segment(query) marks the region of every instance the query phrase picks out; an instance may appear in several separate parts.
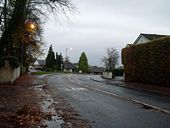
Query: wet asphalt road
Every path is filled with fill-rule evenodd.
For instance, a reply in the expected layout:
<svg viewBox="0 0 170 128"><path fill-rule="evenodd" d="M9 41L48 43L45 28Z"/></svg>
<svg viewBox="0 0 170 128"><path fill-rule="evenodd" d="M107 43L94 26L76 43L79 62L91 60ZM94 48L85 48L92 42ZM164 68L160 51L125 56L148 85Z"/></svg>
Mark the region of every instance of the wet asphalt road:
<svg viewBox="0 0 170 128"><path fill-rule="evenodd" d="M92 126L96 128L170 128L170 115L151 108L145 107L141 104L131 101L133 100L148 104L168 111L170 110L170 98L168 97L158 95L149 93L141 92L111 85L93 81L90 79L94 75L85 75L68 74L64 75L57 75L49 77L48 82L49 85L52 89L54 93L59 93L81 114L82 118L87 119L91 122Z"/></svg>

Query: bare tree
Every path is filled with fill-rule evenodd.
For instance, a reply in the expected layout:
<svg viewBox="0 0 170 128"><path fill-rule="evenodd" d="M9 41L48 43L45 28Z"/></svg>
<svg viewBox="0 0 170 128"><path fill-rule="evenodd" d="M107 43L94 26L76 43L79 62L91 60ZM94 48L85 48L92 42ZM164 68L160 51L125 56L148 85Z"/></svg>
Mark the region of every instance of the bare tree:
<svg viewBox="0 0 170 128"><path fill-rule="evenodd" d="M30 10L32 10L33 13L37 15L41 16L42 19L44 15L45 17L49 15L50 14L54 14L54 16L58 16L60 14L65 14L63 15L67 17L67 13L73 12L73 11L75 8L71 2L71 0L28 0L27 6L28 6Z"/></svg>
<svg viewBox="0 0 170 128"><path fill-rule="evenodd" d="M112 70L116 67L114 66L118 64L118 60L119 56L118 51L114 48L107 48L106 51L106 56L104 56L102 60L104 63L107 70Z"/></svg>
<svg viewBox="0 0 170 128"><path fill-rule="evenodd" d="M43 41L42 40L42 35L41 37L42 29L41 25L42 23L42 19L46 18L48 15L52 13L52 14L56 15L61 13L65 15L69 12L73 10L74 8L70 0L11 0L0 0L0 4L2 4L2 10L0 7L0 13L1 11L3 15L0 17L4 19L2 24L0 25L5 26L6 23L6 25L5 29L1 29L2 35L1 39L0 40L0 48L1 46L0 53L2 55L12 55L19 56L17 55L18 53L20 58L24 52L28 54L32 53L36 53L32 56L41 54L41 50L39 49L42 45ZM36 29L37 30L33 32L29 32L26 28L25 24L28 19L37 24ZM20 52L16 53L16 49L20 50L18 51ZM8 9L3 10L4 7Z"/></svg>

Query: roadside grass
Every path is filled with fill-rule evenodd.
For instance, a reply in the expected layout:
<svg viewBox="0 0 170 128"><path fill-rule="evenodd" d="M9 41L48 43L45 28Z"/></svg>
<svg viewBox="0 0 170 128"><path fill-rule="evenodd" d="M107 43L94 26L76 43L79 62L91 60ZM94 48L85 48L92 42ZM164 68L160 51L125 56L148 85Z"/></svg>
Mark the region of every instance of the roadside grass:
<svg viewBox="0 0 170 128"><path fill-rule="evenodd" d="M53 71L49 72L43 71L34 71L36 72L31 72L32 75L38 75L51 74L58 74L56 73L63 74L71 74L73 73L59 71ZM80 73L74 72L74 74L81 74L86 75L90 73Z"/></svg>

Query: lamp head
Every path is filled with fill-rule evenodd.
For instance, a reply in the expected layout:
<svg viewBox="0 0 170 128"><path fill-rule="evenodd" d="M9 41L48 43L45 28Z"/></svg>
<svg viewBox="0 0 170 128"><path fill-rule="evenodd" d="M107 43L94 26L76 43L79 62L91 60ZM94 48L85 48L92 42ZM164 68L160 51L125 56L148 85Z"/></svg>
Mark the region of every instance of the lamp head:
<svg viewBox="0 0 170 128"><path fill-rule="evenodd" d="M32 23L31 22L30 27L31 29L35 29L35 25Z"/></svg>

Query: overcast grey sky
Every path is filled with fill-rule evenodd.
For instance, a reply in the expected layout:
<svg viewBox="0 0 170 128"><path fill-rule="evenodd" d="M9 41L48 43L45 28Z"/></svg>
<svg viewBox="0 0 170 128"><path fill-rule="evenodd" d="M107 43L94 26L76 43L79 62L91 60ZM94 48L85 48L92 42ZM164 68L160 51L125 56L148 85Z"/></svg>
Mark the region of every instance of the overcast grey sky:
<svg viewBox="0 0 170 128"><path fill-rule="evenodd" d="M115 47L120 53L122 48L126 46L127 43L133 43L134 41L140 33L148 33L163 34L170 35L170 0L72 0L73 4L77 9L77 13L73 15L70 15L71 22L63 21L65 20L59 18L56 22L50 17L48 21L44 26L45 27L44 32L47 49L52 43L54 51L61 52L65 55L66 48L72 47L74 49L71 51L67 51L71 62L78 62L80 55L84 50L88 58L90 65L102 66L101 58L105 55L106 48L111 47Z"/></svg>

